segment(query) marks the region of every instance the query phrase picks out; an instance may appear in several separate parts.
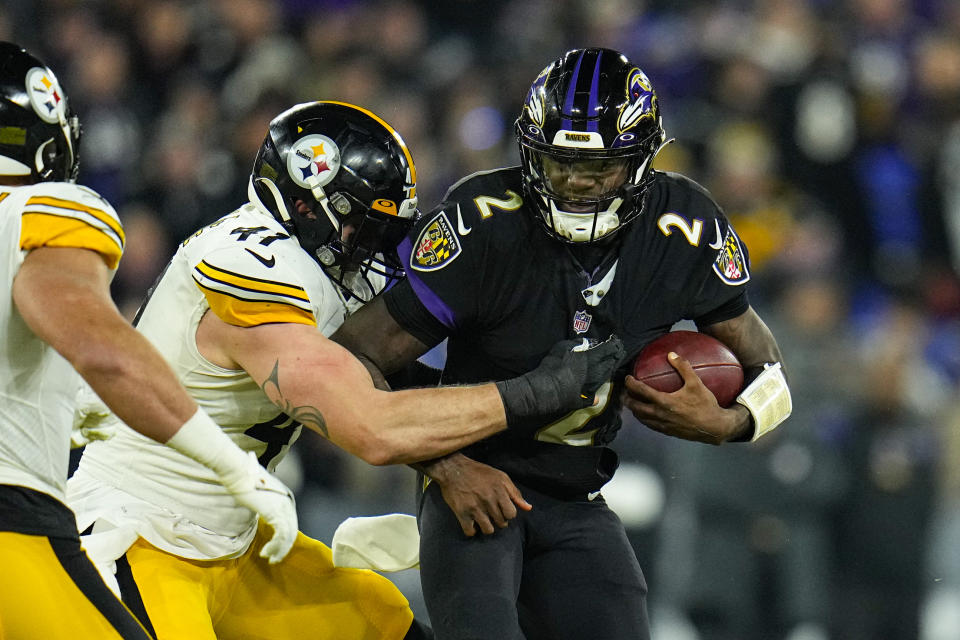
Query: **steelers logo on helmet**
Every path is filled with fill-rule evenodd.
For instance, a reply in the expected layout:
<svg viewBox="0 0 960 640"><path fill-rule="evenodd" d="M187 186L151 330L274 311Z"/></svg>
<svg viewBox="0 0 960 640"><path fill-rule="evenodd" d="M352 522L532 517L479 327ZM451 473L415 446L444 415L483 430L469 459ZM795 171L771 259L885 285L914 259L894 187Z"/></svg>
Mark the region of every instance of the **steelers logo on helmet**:
<svg viewBox="0 0 960 640"><path fill-rule="evenodd" d="M63 92L54 74L48 69L40 67L33 67L26 74L25 83L31 106L40 118L47 123L61 123L66 121L66 103Z"/></svg>
<svg viewBox="0 0 960 640"><path fill-rule="evenodd" d="M341 166L340 150L334 141L329 137L319 134L314 134L303 137L294 143L287 158L287 170L294 182L302 187L309 189L325 186L335 178Z"/></svg>

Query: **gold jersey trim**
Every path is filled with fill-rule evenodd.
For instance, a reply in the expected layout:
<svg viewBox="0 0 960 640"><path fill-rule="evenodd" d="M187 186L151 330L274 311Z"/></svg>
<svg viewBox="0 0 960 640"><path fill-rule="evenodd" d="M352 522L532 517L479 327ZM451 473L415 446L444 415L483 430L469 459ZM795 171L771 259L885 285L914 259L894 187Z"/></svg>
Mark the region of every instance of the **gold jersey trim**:
<svg viewBox="0 0 960 640"><path fill-rule="evenodd" d="M249 327L272 323L296 323L316 326L316 321L313 313L293 304L278 300L263 300L244 298L238 295L207 287L194 276L195 283L204 294L211 309L223 321L234 326Z"/></svg>
<svg viewBox="0 0 960 640"><path fill-rule="evenodd" d="M123 252L123 247L115 236L107 233L98 225L92 225L86 220L75 217L44 213L25 212L21 217L20 249L30 250L42 247L67 247L89 249L97 252L103 257L110 269L116 269Z"/></svg>
<svg viewBox="0 0 960 640"><path fill-rule="evenodd" d="M116 235L118 243L122 248L125 243L125 236L122 226L118 220L101 209L90 207L75 201L49 196L34 196L27 201L23 213L44 213L82 219L88 216L106 227ZM48 210L40 207L48 207L54 211Z"/></svg>
<svg viewBox="0 0 960 640"><path fill-rule="evenodd" d="M201 276L200 280L210 288L217 289L216 284L226 285L224 293L234 289L276 296L290 300L277 300L289 304L295 304L295 301L310 304L309 297L301 286L244 275L215 266L203 260L194 269L195 273Z"/></svg>

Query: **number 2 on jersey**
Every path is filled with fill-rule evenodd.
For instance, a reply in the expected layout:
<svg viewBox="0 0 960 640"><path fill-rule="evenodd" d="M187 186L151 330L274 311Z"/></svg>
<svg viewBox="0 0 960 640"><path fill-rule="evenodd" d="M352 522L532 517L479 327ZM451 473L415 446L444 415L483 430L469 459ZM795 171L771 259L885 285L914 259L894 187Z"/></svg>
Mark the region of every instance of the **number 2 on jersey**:
<svg viewBox="0 0 960 640"><path fill-rule="evenodd" d="M555 422L539 430L536 435L536 439L546 442L571 446L590 446L594 444L594 438L598 429L583 429L592 419L604 412L609 402L613 383L607 382L597 390L597 398L598 402L594 405L574 411Z"/></svg>
<svg viewBox="0 0 960 640"><path fill-rule="evenodd" d="M509 189L506 191L507 199L503 199L485 195L474 198L474 202L483 220L485 220L493 215L492 208L495 208L506 211L513 211L519 209L523 203L521 196Z"/></svg>
<svg viewBox="0 0 960 640"><path fill-rule="evenodd" d="M679 230L685 237L688 243L694 247L699 246L702 233L703 221L696 218L689 222L677 213L666 213L659 218L657 224L658 227L664 235L668 236L672 235L674 229Z"/></svg>

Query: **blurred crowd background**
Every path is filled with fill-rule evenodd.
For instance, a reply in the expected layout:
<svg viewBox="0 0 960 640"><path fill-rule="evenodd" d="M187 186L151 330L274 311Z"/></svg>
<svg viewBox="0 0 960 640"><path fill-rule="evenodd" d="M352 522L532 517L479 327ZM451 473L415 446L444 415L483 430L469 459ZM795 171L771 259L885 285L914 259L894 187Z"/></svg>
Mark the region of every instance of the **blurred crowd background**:
<svg viewBox="0 0 960 640"><path fill-rule="evenodd" d="M423 209L434 206L451 183L468 173L518 162L512 124L530 83L547 63L572 47L605 46L622 50L646 71L658 93L666 131L677 140L656 161L659 168L684 172L710 189L752 251L752 302L771 325L783 349L794 395L794 416L780 430L756 444L713 447L665 438L628 419L618 441L622 469L605 494L627 524L649 583L656 640L954 640L960 637L960 30L960 1L940 0L1 0L0 37L26 46L52 65L83 121L81 180L113 202L125 223L129 243L113 291L129 317L181 238L245 202L246 179L270 118L294 102L331 98L369 107L394 125L406 139L418 164ZM298 489L304 531L327 541L343 517L414 510L414 473L407 468L375 469L353 460L320 439L305 435L285 472ZM425 618L416 571L392 576Z"/></svg>

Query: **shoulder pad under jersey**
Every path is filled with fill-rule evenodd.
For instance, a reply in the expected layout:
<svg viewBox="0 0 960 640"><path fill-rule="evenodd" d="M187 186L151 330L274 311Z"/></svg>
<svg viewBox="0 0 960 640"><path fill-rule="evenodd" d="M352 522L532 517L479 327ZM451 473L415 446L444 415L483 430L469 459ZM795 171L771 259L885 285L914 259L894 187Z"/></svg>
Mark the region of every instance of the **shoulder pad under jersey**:
<svg viewBox="0 0 960 640"><path fill-rule="evenodd" d="M313 306L302 273L314 274L317 269L296 242L267 245L228 238L193 258L192 276L196 284L204 294L210 307L219 318L229 324L246 327L269 323L284 323L317 324Z"/></svg>
<svg viewBox="0 0 960 640"><path fill-rule="evenodd" d="M740 286L750 281L749 260L747 249L717 203L706 189L688 177L674 173L659 173L654 188L658 190L658 205L651 213L660 232L665 236L675 240L678 247L689 252L697 252L713 262L712 269L717 278L726 285Z"/></svg>
<svg viewBox="0 0 960 640"><path fill-rule="evenodd" d="M472 251L483 251L482 247L492 242L501 245L518 239L513 224L501 225L510 217L522 222L523 215L520 211L524 204L518 171L510 169L497 169L472 174L453 185L448 191L443 202L420 220L411 236L412 241L408 265L415 271L434 271L447 266L463 253L465 246Z"/></svg>
<svg viewBox="0 0 960 640"><path fill-rule="evenodd" d="M25 187L25 200L22 206L20 246L24 251L44 246L84 248L94 250L102 255L111 269L115 269L123 251L125 240L124 232L116 211L103 197L89 188L70 183L49 182Z"/></svg>

